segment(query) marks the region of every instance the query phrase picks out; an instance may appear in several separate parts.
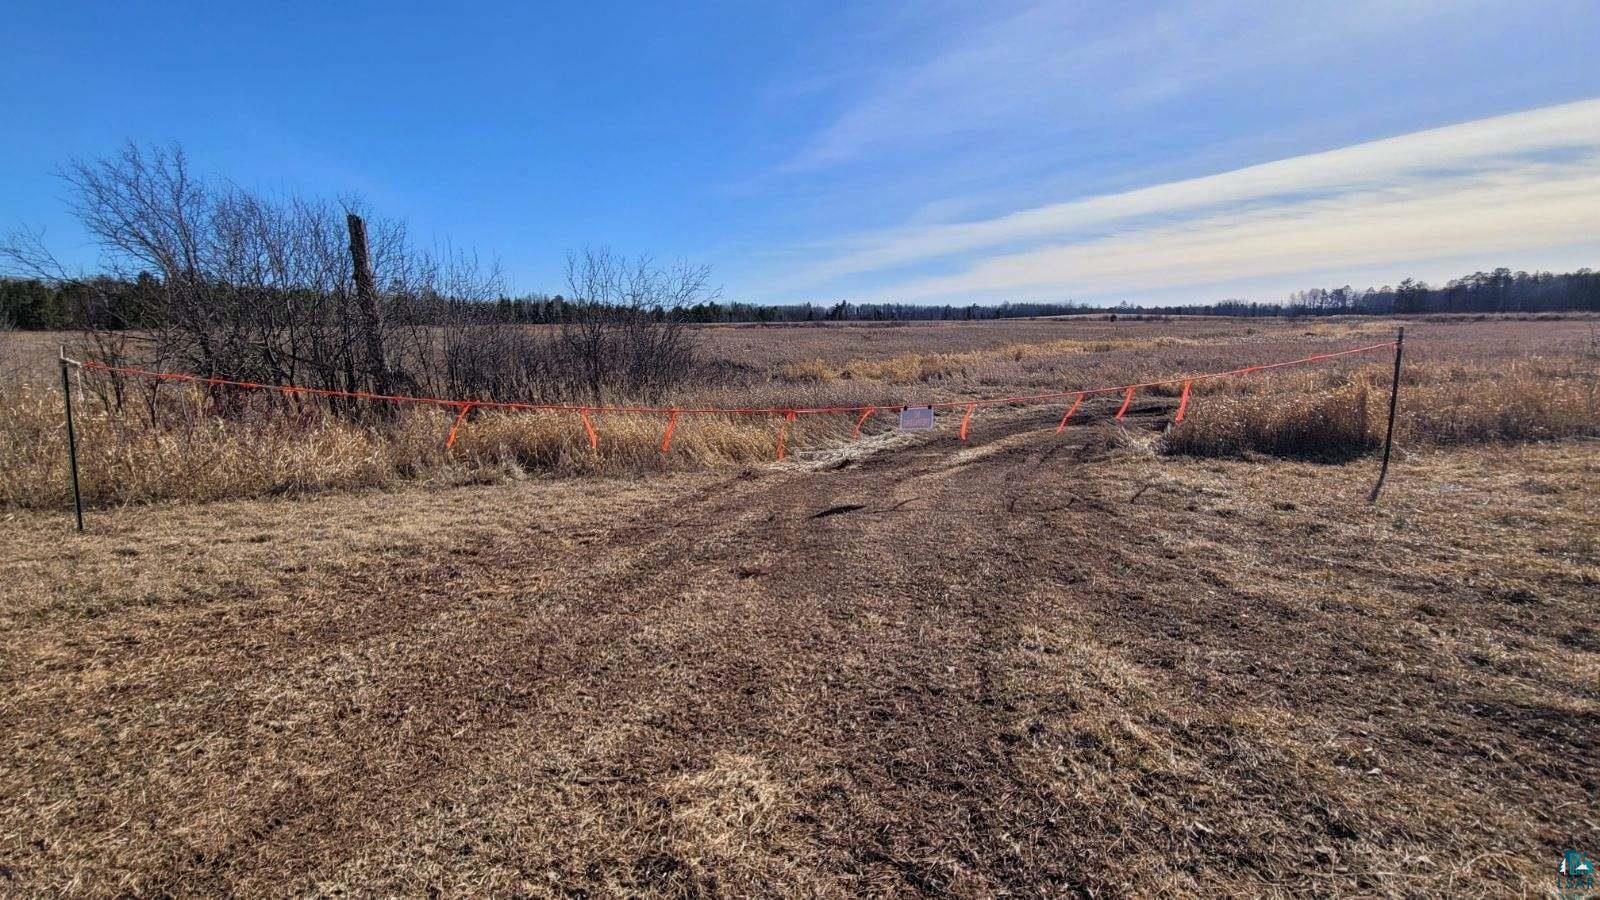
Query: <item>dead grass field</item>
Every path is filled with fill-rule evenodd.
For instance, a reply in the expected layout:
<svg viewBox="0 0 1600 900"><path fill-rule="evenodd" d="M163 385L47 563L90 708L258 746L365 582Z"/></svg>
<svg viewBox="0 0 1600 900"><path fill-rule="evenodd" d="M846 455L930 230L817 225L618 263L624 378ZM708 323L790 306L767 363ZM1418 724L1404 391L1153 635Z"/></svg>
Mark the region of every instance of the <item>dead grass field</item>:
<svg viewBox="0 0 1600 900"><path fill-rule="evenodd" d="M456 446L446 449L455 409L411 406L383 422L353 423L318 406L261 394L229 394L224 405L196 387L131 381L121 410L109 405L104 375L74 376L81 393L78 412L84 492L90 506L153 501L202 501L373 487L420 479L441 485L510 480L533 476L728 470L773 459L780 430L792 450L835 448L853 432L854 414L805 416L786 429L780 416L687 416L678 421L671 455L660 454L666 415L594 414L594 449L578 414L474 411L462 425ZM1039 394L1212 372L1351 348L1392 336L1393 322L1353 319L1313 321L1137 320L1122 317L885 326L875 324L701 328L702 352L714 364L672 398L683 406L782 408L905 404ZM1403 444L1448 444L1600 435L1600 340L1595 319L1565 318L1532 321L1447 319L1415 323L1400 436ZM1193 414L1163 442L1165 450L1206 455L1259 452L1344 459L1373 448L1390 377L1386 359L1375 354L1246 377L1197 382ZM24 374L0 381L0 505L63 507L69 502L59 390L50 367L58 335L12 335L4 349ZM739 362L742 341L771 341L773 359L765 369ZM1174 384L1141 392L1139 402L1171 400L1179 392ZM865 423L868 435L890 427L888 414ZM791 359L791 343L820 354ZM1047 406L1035 406L1042 422L1060 414ZM1347 399L1336 411L1329 398Z"/></svg>
<svg viewBox="0 0 1600 900"><path fill-rule="evenodd" d="M1382 503L1368 506L1373 456L1329 464L1243 451L1212 457L1159 452L1175 398L1143 395L1120 426L1110 397L1086 404L1079 424L1055 436L1059 408L982 411L966 444L948 430L907 437L876 426L859 445L820 432L782 464L736 458L684 468L535 478L538 468L375 477L365 488L216 502L113 505L91 511L89 534L72 535L58 505L0 506L0 890L16 895L807 895L1524 895L1549 893L1559 851L1600 846L1600 692L1600 447L1593 435L1591 322L1411 322L1407 340L1416 397ZM1051 323L1009 323L933 346L889 343L913 328L839 329L826 349L804 344L813 330L729 329L708 341L791 340L743 390L966 396L1033 383L1074 387L1283 358L1369 341L1392 323L1248 323L1208 320L1088 334ZM1191 416L1230 416L1383 378L1380 358L1199 394ZM908 383L838 374L909 353L973 354L948 374ZM1533 386L1555 397L1533 412L1500 414ZM791 382L780 367L817 359L830 377ZM1013 346L1080 340L1086 348L1035 356ZM1554 418L1580 427L1551 434L1512 425Z"/></svg>

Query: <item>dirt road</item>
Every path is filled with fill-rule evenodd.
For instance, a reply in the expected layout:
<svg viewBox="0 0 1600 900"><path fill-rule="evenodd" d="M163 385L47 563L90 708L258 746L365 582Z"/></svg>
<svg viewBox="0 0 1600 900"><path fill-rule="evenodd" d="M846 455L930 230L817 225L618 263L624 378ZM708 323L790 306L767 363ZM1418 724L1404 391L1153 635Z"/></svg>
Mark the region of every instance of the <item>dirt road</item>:
<svg viewBox="0 0 1600 900"><path fill-rule="evenodd" d="M1594 522L1595 458L1562 446L1402 460L1383 506L1362 503L1372 467L1159 459L1098 414L1058 439L1039 417L978 421L968 445L945 433L859 458L805 459L759 472L627 482L574 481L118 512L64 546L42 516L6 571L0 794L0 883L14 891L238 893L823 894L1419 893L1542 890L1562 847L1596 846L1600 645L1592 624L1596 548L1570 538Z"/></svg>

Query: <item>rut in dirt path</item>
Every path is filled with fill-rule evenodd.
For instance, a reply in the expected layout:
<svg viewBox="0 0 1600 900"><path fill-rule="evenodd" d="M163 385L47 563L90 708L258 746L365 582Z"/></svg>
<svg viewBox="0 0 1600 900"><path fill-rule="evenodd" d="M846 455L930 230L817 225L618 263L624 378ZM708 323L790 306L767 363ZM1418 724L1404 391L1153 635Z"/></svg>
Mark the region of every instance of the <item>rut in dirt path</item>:
<svg viewBox="0 0 1600 900"><path fill-rule="evenodd" d="M1009 539L1013 483L1048 464L1064 464L1106 436L1085 429L1086 440L1041 441L1038 429L1014 423L979 452L942 437L840 470L762 481L735 503L770 510L768 517L750 519L735 540L708 545L706 563L741 575L760 599L754 619L705 638L722 659L764 660L760 680L711 700L717 708L695 735L670 735L675 744L770 756L804 789L803 806L824 852L823 866L878 887L941 891L963 880L967 889L1038 886L1041 876L1001 827L1006 804L1028 788L1004 755L1016 716L1006 708L1007 664L1037 578L1029 549Z"/></svg>
<svg viewBox="0 0 1600 900"><path fill-rule="evenodd" d="M442 853L446 846L512 842L490 870L517 880L591 885L595 890L702 890L737 871L792 871L797 889L991 893L1043 884L1091 886L1066 837L1037 831L1061 815L1015 753L1021 735L1016 653L1046 597L1050 613L1073 615L1057 559L1071 535L1040 536L1038 509L1020 501L1110 450L1109 432L1087 425L1060 437L1020 417L990 416L981 440L964 444L943 433L833 471L781 468L728 478L611 522L591 522L582 542L547 548L511 537L460 549L462 560L405 562L387 579L354 572L352 586L376 594L347 610L340 599L299 610L291 641L275 645L221 629L187 663L203 697L178 687L194 723L172 722L170 739L209 750L204 760L238 760L226 782L173 783L174 795L202 805L216 789L232 792L227 818L176 834L143 876L153 888L260 891L283 885L364 883L407 892L419 884L383 881L425 859L437 882L470 884L485 871L478 853ZM720 844L684 818L682 794L708 791L712 809L739 802L748 789L789 813L738 839L752 846L713 866ZM258 657L249 677L224 686L232 654ZM292 725L265 729L252 719L265 708ZM595 860L592 848L611 845L615 854Z"/></svg>
<svg viewBox="0 0 1600 900"><path fill-rule="evenodd" d="M671 780L734 757L767 760L812 825L801 830L816 867L854 886L902 884L932 890L951 881L952 860L978 852L992 869L1004 847L962 849L955 844L986 843L983 810L995 791L993 647L1017 601L994 586L995 567L1019 558L999 529L973 527L972 517L1007 513L985 509L1017 465L1037 466L1040 454L1019 449L984 456L965 477L950 478L953 441L935 439L906 452L833 473L778 473L728 479L598 542L621 551L490 617L481 610L440 630L438 650L413 649L420 658L446 660L449 670L428 669L425 681L391 674L382 705L432 710L447 722L466 696L481 699L465 711L472 730L449 753L409 775L434 773L405 785L379 780L367 788L385 798L388 840L402 847L420 838L409 829L437 796L458 794L460 772L514 751L554 779L576 779L578 793L610 810L649 806ZM483 787L462 820L491 821L523 802L517 795ZM305 821L293 840L311 840L355 811ZM661 873L635 872L641 887ZM818 511L855 507L817 520ZM496 684L518 685L508 696Z"/></svg>

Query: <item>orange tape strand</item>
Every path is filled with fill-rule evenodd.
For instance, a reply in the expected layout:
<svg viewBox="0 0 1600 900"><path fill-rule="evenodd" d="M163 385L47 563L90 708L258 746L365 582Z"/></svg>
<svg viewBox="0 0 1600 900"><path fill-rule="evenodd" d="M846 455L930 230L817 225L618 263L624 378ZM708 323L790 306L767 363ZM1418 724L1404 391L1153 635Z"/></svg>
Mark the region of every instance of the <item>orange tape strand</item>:
<svg viewBox="0 0 1600 900"><path fill-rule="evenodd" d="M1180 402L1175 416L1174 423L1182 422L1185 416L1190 397L1192 382L1186 380L1183 384Z"/></svg>
<svg viewBox="0 0 1600 900"><path fill-rule="evenodd" d="M159 372L132 367L117 367L94 361L83 361L81 368L129 376L268 391L282 394L348 398L457 407L468 401L424 396L396 395L306 387L295 385L275 385L179 373ZM1237 369L1127 385L1019 396L913 404L937 409L973 405L993 405L1060 400L1079 394L1102 394L1181 383L1185 380L1200 380L1235 376L1272 369L1305 364L1393 347L1394 340L1382 343ZM584 409L608 413L659 414L677 413L737 415L778 415L791 411L804 414L859 412L869 407L859 405L815 407L718 407L676 408L641 406L602 406L586 407L563 404L539 404L504 401L480 400L470 402L472 406L505 410L574 412Z"/></svg>
<svg viewBox="0 0 1600 900"><path fill-rule="evenodd" d="M874 413L877 407L867 407L861 414L855 425L852 440L859 440L862 427L867 419Z"/></svg>
<svg viewBox="0 0 1600 900"><path fill-rule="evenodd" d="M1114 418L1119 421L1123 419L1131 403L1135 390L1135 385L1127 387L1123 402Z"/></svg>
<svg viewBox="0 0 1600 900"><path fill-rule="evenodd" d="M462 422L472 408L473 404L469 403L461 404L460 412L456 417L449 432L446 445L446 450L451 449L456 441L458 430Z"/></svg>
<svg viewBox="0 0 1600 900"><path fill-rule="evenodd" d="M660 452L664 454L669 452L672 438L675 428L679 412L675 409L671 411L660 448Z"/></svg>
<svg viewBox="0 0 1600 900"><path fill-rule="evenodd" d="M591 451L597 451L598 447L597 434L588 414L588 409L580 410L580 416L583 424L586 430L591 449Z"/></svg>
<svg viewBox="0 0 1600 900"><path fill-rule="evenodd" d="M972 402L968 407L960 425L959 435L959 439L963 441L967 440L969 424L977 404Z"/></svg>
<svg viewBox="0 0 1600 900"><path fill-rule="evenodd" d="M796 419L797 413L795 410L789 410L780 426L777 440L776 459L781 462L785 457L785 444L787 432L790 424Z"/></svg>
<svg viewBox="0 0 1600 900"><path fill-rule="evenodd" d="M1076 397L1071 405L1066 411L1059 423L1056 433L1060 434L1066 426L1068 421L1079 407L1083 401L1084 395L1080 393Z"/></svg>

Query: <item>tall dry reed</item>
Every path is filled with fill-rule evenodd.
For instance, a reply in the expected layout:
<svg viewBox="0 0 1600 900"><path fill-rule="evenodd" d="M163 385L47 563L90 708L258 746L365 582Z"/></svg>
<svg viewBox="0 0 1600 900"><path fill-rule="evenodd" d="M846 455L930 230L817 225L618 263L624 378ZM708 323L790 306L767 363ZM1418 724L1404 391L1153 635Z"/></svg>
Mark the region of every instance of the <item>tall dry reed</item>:
<svg viewBox="0 0 1600 900"><path fill-rule="evenodd" d="M198 392L168 394L156 418L115 414L95 403L77 405L80 474L86 503L97 505L160 501L202 501L376 487L407 478L437 478L453 482L494 479L537 473L564 475L616 475L646 471L737 467L775 459L781 416L681 416L674 429L669 454L660 451L668 419L661 415L590 414L597 441L592 448L580 415L570 412L484 412L463 422L453 448L445 449L453 412L434 408L406 408L363 425L314 407L293 412L263 403L218 416ZM56 508L70 502L66 440L59 392L26 387L0 393L0 505ZM785 443L791 453L813 447L849 430L845 417L804 417L788 426Z"/></svg>

